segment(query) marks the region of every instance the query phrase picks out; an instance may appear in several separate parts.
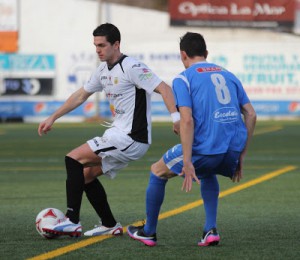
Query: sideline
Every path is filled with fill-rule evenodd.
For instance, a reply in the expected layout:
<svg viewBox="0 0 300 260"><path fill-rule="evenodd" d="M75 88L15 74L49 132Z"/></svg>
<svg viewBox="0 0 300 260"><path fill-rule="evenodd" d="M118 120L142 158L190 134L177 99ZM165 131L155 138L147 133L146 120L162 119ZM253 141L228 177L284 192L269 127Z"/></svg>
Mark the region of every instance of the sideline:
<svg viewBox="0 0 300 260"><path fill-rule="evenodd" d="M79 249L110 238L115 236L109 235L94 237L66 246L57 249L28 259L26 260L46 260L54 258L59 256ZM253 186L271 179L287 172L297 169L297 167L293 166L287 166L285 167L266 174L258 178L251 180L247 182L221 192L220 191L219 198L221 198L230 195ZM203 200L197 200L197 201L190 203L178 208L166 212L159 215L159 220L167 218L184 212L190 210L203 204ZM141 225L143 221L139 221L131 224L129 225ZM128 232L127 231L127 226L123 228L124 233Z"/></svg>

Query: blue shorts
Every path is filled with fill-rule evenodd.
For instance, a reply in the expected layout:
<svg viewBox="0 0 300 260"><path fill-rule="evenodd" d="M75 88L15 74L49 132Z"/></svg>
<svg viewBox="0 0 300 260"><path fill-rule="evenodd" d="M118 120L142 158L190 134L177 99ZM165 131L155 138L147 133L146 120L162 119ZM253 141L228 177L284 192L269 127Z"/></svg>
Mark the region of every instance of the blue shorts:
<svg viewBox="0 0 300 260"><path fill-rule="evenodd" d="M240 152L233 151L229 151L221 154L211 155L192 155L192 161L195 168L196 173L197 177L201 179L207 177L212 174L217 174L222 175L226 177L232 178L232 177L236 170L239 162ZM172 172L176 174L181 174L183 165L183 160L182 145L178 144L166 152L163 157L164 161L166 165Z"/></svg>

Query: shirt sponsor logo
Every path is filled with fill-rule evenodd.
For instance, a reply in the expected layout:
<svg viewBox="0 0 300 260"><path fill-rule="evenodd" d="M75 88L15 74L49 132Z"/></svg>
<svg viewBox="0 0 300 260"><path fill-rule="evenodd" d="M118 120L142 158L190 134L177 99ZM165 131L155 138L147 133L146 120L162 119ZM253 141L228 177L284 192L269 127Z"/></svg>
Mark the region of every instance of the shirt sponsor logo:
<svg viewBox="0 0 300 260"><path fill-rule="evenodd" d="M147 80L151 78L152 78L153 74L152 73L149 69L145 68L142 69L142 74L139 75L139 79L140 81Z"/></svg>
<svg viewBox="0 0 300 260"><path fill-rule="evenodd" d="M125 110L121 109L115 109L115 113L118 114L125 114Z"/></svg>
<svg viewBox="0 0 300 260"><path fill-rule="evenodd" d="M94 138L95 139L92 139L97 147L99 146L99 145L98 141Z"/></svg>
<svg viewBox="0 0 300 260"><path fill-rule="evenodd" d="M133 68L138 67L136 68L141 67L141 65L139 62L139 64L135 64L131 67Z"/></svg>
<svg viewBox="0 0 300 260"><path fill-rule="evenodd" d="M222 71L222 68L220 67L205 67L203 68L199 68L195 69L198 70L196 71L200 73L207 72L211 72Z"/></svg>
<svg viewBox="0 0 300 260"><path fill-rule="evenodd" d="M114 99L122 96L122 94L108 93L107 92L106 97L110 99Z"/></svg>
<svg viewBox="0 0 300 260"><path fill-rule="evenodd" d="M218 109L214 112L213 113L213 120L217 122L224 123L230 123L235 122L238 120L239 116L239 114L235 107L224 107L219 109Z"/></svg>

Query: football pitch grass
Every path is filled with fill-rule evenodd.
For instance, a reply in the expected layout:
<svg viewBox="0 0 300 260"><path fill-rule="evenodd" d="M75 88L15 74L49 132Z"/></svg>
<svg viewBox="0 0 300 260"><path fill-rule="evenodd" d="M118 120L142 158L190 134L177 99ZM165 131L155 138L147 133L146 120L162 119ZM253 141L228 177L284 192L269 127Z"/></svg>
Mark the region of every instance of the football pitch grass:
<svg viewBox="0 0 300 260"><path fill-rule="evenodd" d="M166 187L166 194L157 230L158 246L151 248L129 238L126 233L120 237L107 236L88 238L84 237L78 238L62 237L58 239L48 240L41 237L35 229L35 217L43 209L49 207L58 208L64 212L66 208L64 156L67 152L94 136L102 134L105 129L97 123L57 124L47 136L39 137L37 133L37 124L0 124L0 221L0 259L167 259L299 259L300 247L300 121L259 121L245 162L244 177L240 183L232 183L229 179L219 176L220 194L218 220L218 228L221 238L219 246L204 248L197 247L197 241L201 238L204 219L204 211L197 184L194 184L192 191L188 193L181 191L182 179L177 177L169 181ZM106 189L111 207L117 220L123 225L125 232L127 225L141 222L145 216L145 192L148 181L150 164L159 159L165 150L178 142L178 138L172 132L171 123L155 123L153 130L153 143L149 151L141 160L132 163L118 174L114 181L104 177L99 178ZM84 195L82 204L81 221L84 231L92 228L99 221L96 214Z"/></svg>

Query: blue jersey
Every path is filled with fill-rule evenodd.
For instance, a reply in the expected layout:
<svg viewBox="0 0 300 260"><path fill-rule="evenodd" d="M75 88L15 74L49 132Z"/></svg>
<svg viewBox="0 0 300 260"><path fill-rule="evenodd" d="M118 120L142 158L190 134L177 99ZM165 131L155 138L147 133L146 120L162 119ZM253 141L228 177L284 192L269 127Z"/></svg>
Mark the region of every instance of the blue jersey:
<svg viewBox="0 0 300 260"><path fill-rule="evenodd" d="M191 66L176 77L173 82L173 90L175 97L177 107L191 107L194 123L194 130L193 153L207 155L225 153L230 150L241 152L245 146L247 139L247 130L243 121L241 113L241 107L250 102L245 92L241 83L233 74L221 67L215 64L204 62L199 62Z"/></svg>

